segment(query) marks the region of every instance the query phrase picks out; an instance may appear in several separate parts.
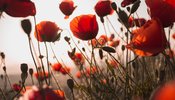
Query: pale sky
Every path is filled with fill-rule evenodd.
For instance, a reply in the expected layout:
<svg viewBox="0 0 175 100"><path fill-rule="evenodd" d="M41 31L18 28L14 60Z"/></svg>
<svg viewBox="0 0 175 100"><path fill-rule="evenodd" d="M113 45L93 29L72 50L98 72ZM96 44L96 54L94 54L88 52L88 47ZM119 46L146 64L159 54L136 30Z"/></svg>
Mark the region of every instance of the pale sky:
<svg viewBox="0 0 175 100"><path fill-rule="evenodd" d="M31 68L35 69L29 49L27 37L25 33L23 31L20 25L20 21L26 18L14 18L9 16L4 13L3 12L3 16L0 20L0 52L4 52L6 56L6 60L7 72L10 74L22 73L20 71L20 64L22 63L26 63L30 66L28 67ZM69 23L75 16L83 14L95 14L94 7L94 6L98 0L74 0L76 6L77 5L78 6L70 17L69 19L65 20L63 15L59 9L59 4L62 0L32 0L35 4L37 11L36 15L37 23L46 20L55 22L60 28L65 29L69 29ZM58 57L62 58L65 62L70 62L70 59L67 59L67 50L71 50L67 44L64 40L63 37L69 33L65 31L62 34L61 40L60 41L55 43L54 48L56 52ZM139 16L141 17L148 18L147 12L146 11L146 7L143 1L138 11ZM114 14L109 16L110 19L114 25L116 30L119 31L120 29L117 19L117 15L114 13ZM34 24L33 17L26 17L31 20L32 24L32 28L34 29ZM36 43L37 44L36 40L33 36L33 34L34 30L33 29L31 35L35 45ZM104 32L103 28L100 28L99 29L99 34L103 34ZM121 0L113 0L119 5L120 5ZM99 22L98 21L99 27L103 25ZM2 68L0 68L0 74L2 74ZM50 60L54 62L51 56ZM99 20L99 19L97 15L97 20ZM37 48L36 44L35 46Z"/></svg>

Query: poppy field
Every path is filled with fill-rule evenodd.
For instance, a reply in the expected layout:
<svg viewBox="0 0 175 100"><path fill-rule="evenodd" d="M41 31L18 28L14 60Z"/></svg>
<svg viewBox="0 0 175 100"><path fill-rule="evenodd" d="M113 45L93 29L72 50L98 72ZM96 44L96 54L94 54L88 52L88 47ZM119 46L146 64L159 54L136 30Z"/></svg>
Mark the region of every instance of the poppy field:
<svg viewBox="0 0 175 100"><path fill-rule="evenodd" d="M64 16L64 20L69 29L59 26L55 21L47 20L37 21L37 5L35 5L36 0L0 0L0 21L4 18L4 14L15 19L21 18L19 29L20 27L27 38L28 48L30 52L30 58L34 66L30 66L26 63L20 63L20 78L19 82L13 83L8 74L8 68L6 65L6 52L0 52L1 63L0 68L3 72L0 76L0 81L3 87L0 87L0 100L175 100L175 42L175 28L174 24L175 20L175 0L97 0L94 6L90 7L95 13L79 13L75 17L74 14L78 9L79 5L76 5L75 0L59 0L58 6L59 14ZM146 5L144 9L147 12L141 12L146 14L150 17L140 17L137 10L142 6L141 3ZM54 49L54 46L65 51L67 56L63 58L57 55L60 51ZM67 45L67 48L63 48L63 45ZM30 80L30 86L26 81ZM81 12L88 10L84 8ZM62 46L59 46L60 42Z"/></svg>

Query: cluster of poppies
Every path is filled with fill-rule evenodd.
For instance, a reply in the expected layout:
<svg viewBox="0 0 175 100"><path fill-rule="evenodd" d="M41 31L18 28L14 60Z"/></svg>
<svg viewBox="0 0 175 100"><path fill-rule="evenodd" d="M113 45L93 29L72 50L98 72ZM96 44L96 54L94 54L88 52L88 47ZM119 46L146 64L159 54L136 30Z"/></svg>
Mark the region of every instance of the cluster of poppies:
<svg viewBox="0 0 175 100"><path fill-rule="evenodd" d="M63 67L61 63L59 63L59 62L54 64L53 63L52 68L54 71L62 73L64 75L71 73L70 72L70 67Z"/></svg>

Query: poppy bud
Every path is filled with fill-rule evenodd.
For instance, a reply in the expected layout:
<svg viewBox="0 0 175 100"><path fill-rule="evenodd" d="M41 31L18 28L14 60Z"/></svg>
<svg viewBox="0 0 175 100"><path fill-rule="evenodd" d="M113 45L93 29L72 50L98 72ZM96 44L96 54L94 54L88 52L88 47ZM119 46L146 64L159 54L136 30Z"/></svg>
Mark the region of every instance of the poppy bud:
<svg viewBox="0 0 175 100"><path fill-rule="evenodd" d="M113 2L112 1L111 6L115 11L117 10L117 6L115 2Z"/></svg>
<svg viewBox="0 0 175 100"><path fill-rule="evenodd" d="M28 65L26 63L22 63L20 68L21 68L22 73L27 73L28 69Z"/></svg>
<svg viewBox="0 0 175 100"><path fill-rule="evenodd" d="M3 67L4 72L6 72L6 66Z"/></svg>
<svg viewBox="0 0 175 100"><path fill-rule="evenodd" d="M32 77L33 73L33 69L31 67L29 70L29 73Z"/></svg>
<svg viewBox="0 0 175 100"><path fill-rule="evenodd" d="M0 54L3 60L4 58L5 60L5 55L2 51Z"/></svg>
<svg viewBox="0 0 175 100"><path fill-rule="evenodd" d="M74 83L72 79L68 79L67 82L68 87L70 88L73 93L73 91Z"/></svg>
<svg viewBox="0 0 175 100"><path fill-rule="evenodd" d="M21 24L22 28L27 35L29 36L31 32L31 23L29 19L25 19L21 21Z"/></svg>

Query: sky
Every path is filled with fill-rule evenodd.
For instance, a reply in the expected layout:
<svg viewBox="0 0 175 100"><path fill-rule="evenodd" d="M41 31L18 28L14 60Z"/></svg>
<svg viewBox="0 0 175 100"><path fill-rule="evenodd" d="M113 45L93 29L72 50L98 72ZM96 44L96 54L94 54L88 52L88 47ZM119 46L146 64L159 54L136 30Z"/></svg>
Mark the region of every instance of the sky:
<svg viewBox="0 0 175 100"><path fill-rule="evenodd" d="M32 28L31 36L35 47L37 48L36 43L37 45L37 42L33 35L34 31L34 22L33 17L30 16L25 18L14 18L9 16L4 13L3 12L3 16L0 20L0 52L4 52L6 56L5 60L7 69L7 73L11 74L15 74L20 73L20 64L23 63L27 63L29 66L29 68L34 68L34 66L30 52L28 43L27 36L23 31L20 25L20 21L24 19L30 19L32 26L33 30ZM52 45L57 54L58 58L62 59L66 62L64 63L69 63L71 59L67 59L67 50L70 50L69 46L64 41L63 37L67 35L69 36L69 33L65 30L69 30L69 22L76 16L83 14L95 14L94 7L96 3L99 0L74 0L74 4L78 6L70 17L66 20L65 21L64 16L62 13L59 9L59 4L62 0L32 0L35 4L37 12L36 15L37 24L38 23L42 21L46 21L46 20L55 22L58 26L64 30L61 35L61 40ZM138 14L140 17L149 18L146 11L146 7L144 3L145 2L141 2L141 6L139 7ZM117 22L117 16L118 15L114 14L109 16L109 18L117 31L121 28L117 27L120 25ZM102 25L103 24L99 23L100 30L99 29L99 34L105 33L103 29L101 29ZM113 0L118 4L116 5L120 5L121 0ZM0 69L0 74L3 74L2 67L2 65ZM45 49L42 49L42 52L45 53ZM50 59L51 62L54 62L54 59ZM52 56L54 55L50 54L50 58L54 57ZM100 22L98 17L97 20ZM40 45L43 46L43 44Z"/></svg>

